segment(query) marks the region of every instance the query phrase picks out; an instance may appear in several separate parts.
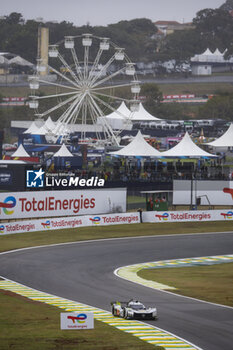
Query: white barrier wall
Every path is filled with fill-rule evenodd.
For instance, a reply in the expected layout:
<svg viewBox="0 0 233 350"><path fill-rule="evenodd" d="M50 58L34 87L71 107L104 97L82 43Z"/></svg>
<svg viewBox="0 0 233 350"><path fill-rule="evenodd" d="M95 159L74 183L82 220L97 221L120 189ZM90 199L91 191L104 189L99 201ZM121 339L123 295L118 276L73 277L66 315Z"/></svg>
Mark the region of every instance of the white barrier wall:
<svg viewBox="0 0 233 350"><path fill-rule="evenodd" d="M233 210L222 209L224 210L220 210L192 211L177 211L157 212L159 211L143 212L142 215L142 221L145 222L157 223L159 222L163 223L170 222L183 222L192 221L190 222L196 221L200 222L205 221L221 221L219 220L228 221L233 220Z"/></svg>
<svg viewBox="0 0 233 350"><path fill-rule="evenodd" d="M228 205L233 206L233 181L204 181L192 180L194 181L186 180L173 180L173 205L188 205L196 203L196 198L200 197L201 201L201 205Z"/></svg>
<svg viewBox="0 0 233 350"><path fill-rule="evenodd" d="M32 220L27 220L15 222L4 223L0 224L0 235L5 235L10 234L41 231L47 231L61 229L75 228L79 227L115 225L124 224L131 224L140 223L140 214L137 212L133 212L129 213L116 213L112 214L96 215L66 217ZM206 211L174 211L160 212L156 211L150 212L142 212L142 222L147 222L156 223L160 222L164 223L169 222L175 222L200 221L198 222L207 221L232 221L233 224L233 211L229 210L210 210Z"/></svg>
<svg viewBox="0 0 233 350"><path fill-rule="evenodd" d="M55 191L34 191L10 193L0 193L0 219L12 219L38 217L36 218L45 217L81 215L93 215L97 213L101 214L115 212L117 211L122 212L126 212L126 188L118 188L114 189L81 190Z"/></svg>
<svg viewBox="0 0 233 350"><path fill-rule="evenodd" d="M88 216L79 216L71 217L55 218L32 220L28 220L15 222L5 223L0 224L0 235L40 231L45 231L70 228L90 226L98 226L124 224L128 224L139 223L140 221L139 213L126 213L122 214L115 213L113 214L98 215Z"/></svg>

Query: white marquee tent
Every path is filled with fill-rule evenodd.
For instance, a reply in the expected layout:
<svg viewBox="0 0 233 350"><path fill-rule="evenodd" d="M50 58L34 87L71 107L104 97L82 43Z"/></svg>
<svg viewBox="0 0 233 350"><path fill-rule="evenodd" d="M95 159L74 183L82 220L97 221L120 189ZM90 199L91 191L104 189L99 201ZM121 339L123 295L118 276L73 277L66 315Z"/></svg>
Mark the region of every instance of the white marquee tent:
<svg viewBox="0 0 233 350"><path fill-rule="evenodd" d="M176 158L182 157L195 158L208 157L217 157L217 156L207 152L203 150L194 143L191 139L187 131L186 133L180 142L175 146L169 150L164 152L161 152L161 156L164 157L178 157Z"/></svg>
<svg viewBox="0 0 233 350"><path fill-rule="evenodd" d="M218 48L213 52L212 53L208 47L202 54L197 54L193 57L191 59L192 62L202 62L217 63L221 63L232 62L232 59L227 60L226 61L224 57L225 51L222 54Z"/></svg>
<svg viewBox="0 0 233 350"><path fill-rule="evenodd" d="M35 124L37 123L33 122L32 123L28 129L24 131L24 134L37 134L37 133L39 129L39 127Z"/></svg>
<svg viewBox="0 0 233 350"><path fill-rule="evenodd" d="M43 124L42 126L33 132L30 133L33 135L45 135L49 132L48 131Z"/></svg>
<svg viewBox="0 0 233 350"><path fill-rule="evenodd" d="M221 148L229 147L233 147L233 123L231 123L228 129L222 136L215 140L211 142L207 143L206 144L210 146L217 147L223 147Z"/></svg>
<svg viewBox="0 0 233 350"><path fill-rule="evenodd" d="M15 57L9 60L8 61L9 64L15 64L23 66L27 66L32 67L33 65L32 63L19 56L15 56Z"/></svg>
<svg viewBox="0 0 233 350"><path fill-rule="evenodd" d="M22 144L20 144L16 151L10 156L13 157L30 157L30 156L26 151Z"/></svg>
<svg viewBox="0 0 233 350"><path fill-rule="evenodd" d="M44 127L46 130L53 131L56 126L56 125L52 120L50 116L49 116L44 125Z"/></svg>
<svg viewBox="0 0 233 350"><path fill-rule="evenodd" d="M124 101L123 101L119 107L118 106L117 110L106 116L108 118L121 118L125 119L129 118L129 117L132 112L129 110Z"/></svg>
<svg viewBox="0 0 233 350"><path fill-rule="evenodd" d="M132 125L130 121L129 120L130 116L132 113L127 107L125 104L124 100L119 107L113 112L103 117L99 117L97 121L97 125L98 124L104 125L104 118L110 126L114 129L122 130L125 129L130 130L132 129Z"/></svg>
<svg viewBox="0 0 233 350"><path fill-rule="evenodd" d="M24 134L41 135L45 135L47 132L52 131L56 128L56 123L53 122L51 118L52 117L48 117L48 118L44 124L39 127L37 125L34 121L26 131L24 131Z"/></svg>
<svg viewBox="0 0 233 350"><path fill-rule="evenodd" d="M124 129L131 130L132 128L132 122L140 121L143 122L155 121L160 121L162 120L156 117L155 117L146 111L141 102L139 105L139 107L138 111L133 112L128 109L128 108L123 101L118 109L110 114L104 117L110 125L111 125L113 129ZM103 117L99 118L98 119L98 124L103 124Z"/></svg>
<svg viewBox="0 0 233 350"><path fill-rule="evenodd" d="M142 104L140 102L138 111L132 113L131 117L130 118L131 121L160 121L162 120L158 118L153 116L148 112L145 109Z"/></svg>
<svg viewBox="0 0 233 350"><path fill-rule="evenodd" d="M142 157L155 157L159 158L161 157L161 153L147 143L140 131L138 131L138 132L134 139L126 146L119 150L114 152L110 152L111 155L122 156L126 156L137 157L135 156Z"/></svg>
<svg viewBox="0 0 233 350"><path fill-rule="evenodd" d="M73 157L73 155L68 149L65 144L62 144L61 148L52 156L55 157Z"/></svg>

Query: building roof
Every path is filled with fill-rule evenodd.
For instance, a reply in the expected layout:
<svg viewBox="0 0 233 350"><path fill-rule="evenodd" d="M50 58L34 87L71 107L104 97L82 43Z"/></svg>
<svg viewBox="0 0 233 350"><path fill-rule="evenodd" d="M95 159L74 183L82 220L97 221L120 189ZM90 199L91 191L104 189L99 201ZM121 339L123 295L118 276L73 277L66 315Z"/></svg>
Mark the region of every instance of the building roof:
<svg viewBox="0 0 233 350"><path fill-rule="evenodd" d="M179 26L182 25L182 24L176 21L164 21L160 20L153 23L156 25L170 25L177 26L175 25Z"/></svg>

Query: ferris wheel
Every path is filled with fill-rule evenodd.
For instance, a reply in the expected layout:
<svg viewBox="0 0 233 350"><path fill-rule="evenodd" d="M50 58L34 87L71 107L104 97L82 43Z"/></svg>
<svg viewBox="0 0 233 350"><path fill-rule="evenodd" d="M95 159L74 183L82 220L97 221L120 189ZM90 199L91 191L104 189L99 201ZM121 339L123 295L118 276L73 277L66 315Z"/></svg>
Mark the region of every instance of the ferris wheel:
<svg viewBox="0 0 233 350"><path fill-rule="evenodd" d="M121 113L116 111L116 103L120 101L130 102L130 109L132 112L137 110L139 101L138 96L140 92L140 83L137 79L135 68L135 64L131 62L124 49L119 47L109 39L95 36L91 34L84 34L77 36L66 36L62 41L57 44L49 46L48 54L50 62L46 65L42 60L38 60L36 74L29 77L29 83L31 92L29 107L35 109L35 115L42 119L54 113L58 116L55 128L49 131L47 136L55 143L60 137L61 142L67 139L74 130L77 124L82 125L80 139L83 142L86 138L86 125L90 125L96 130L95 135L95 139L114 144L118 144L118 136L121 130L113 130L105 115L113 112ZM57 81L51 81L44 79L41 72L46 71L53 73L57 76ZM118 91L126 86L130 93L130 98L127 100L119 96ZM51 93L44 95L38 93L41 84L48 86ZM102 128L100 133L98 121L100 117ZM44 110L40 110L41 104ZM51 101L51 105L47 102Z"/></svg>

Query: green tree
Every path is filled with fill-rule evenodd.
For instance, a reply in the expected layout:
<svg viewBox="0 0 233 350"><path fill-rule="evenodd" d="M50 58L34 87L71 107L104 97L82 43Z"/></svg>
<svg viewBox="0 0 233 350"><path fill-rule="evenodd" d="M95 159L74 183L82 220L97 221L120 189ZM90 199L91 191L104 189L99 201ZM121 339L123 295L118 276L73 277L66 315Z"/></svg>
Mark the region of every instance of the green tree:
<svg viewBox="0 0 233 350"><path fill-rule="evenodd" d="M156 56L157 59L164 62L164 61L175 60L175 65L178 66L189 61L189 60L200 48L201 42L200 44L200 39L199 35L195 30L192 29L188 30L175 31L174 33L167 36L165 38L161 45L161 50Z"/></svg>
<svg viewBox="0 0 233 350"><path fill-rule="evenodd" d="M96 36L108 37L117 45L126 49L126 53L132 60L139 61L151 61L154 57L156 47L156 43L153 37L157 29L151 20L143 18L129 21L121 21L115 24L111 24L106 27L100 26L92 27L88 24L83 26L77 27L72 23L64 21L57 23L48 22L44 24L49 28L50 44L60 43L64 38L64 36L77 36L86 33L90 33ZM20 13L14 12L0 20L0 45L1 49L21 56L26 59L32 62L36 62L37 52L37 45L38 27L40 24L33 20L25 21ZM98 50L97 43L94 39L91 52L90 60L95 58ZM80 42L80 46L76 48L78 52L83 53L83 47ZM62 52L65 56L71 54L63 47ZM106 55L113 53L106 53Z"/></svg>
<svg viewBox="0 0 233 350"><path fill-rule="evenodd" d="M193 21L193 22L196 27L197 34L198 32L200 36L200 41L204 43L206 47L209 47L213 49L218 48L223 50L228 49L232 41L233 31L233 17L228 13L230 12L220 9L205 9L200 11L199 11Z"/></svg>
<svg viewBox="0 0 233 350"><path fill-rule="evenodd" d="M5 20L7 24L11 25L22 24L24 23L24 21L23 17L21 13L13 12L8 16L6 16Z"/></svg>
<svg viewBox="0 0 233 350"><path fill-rule="evenodd" d="M220 9L227 11L229 11L233 10L233 0L226 0L226 1L222 6L221 4Z"/></svg>
<svg viewBox="0 0 233 350"><path fill-rule="evenodd" d="M175 120L182 120L187 118L188 116L185 114L184 107L181 103L173 102L171 103L161 103L158 107L157 111L156 112L156 116L162 119Z"/></svg>
<svg viewBox="0 0 233 350"><path fill-rule="evenodd" d="M218 95L215 96L207 102L204 106L200 107L199 112L199 114L200 118L205 119L214 119L219 118L221 119L233 121L233 94L225 93Z"/></svg>
<svg viewBox="0 0 233 350"><path fill-rule="evenodd" d="M157 113L159 107L163 97L162 98L162 93L159 89L157 85L153 83L146 83L142 85L140 94L141 96L145 96L146 99L144 105L146 109L148 112L153 114Z"/></svg>
<svg viewBox="0 0 233 350"><path fill-rule="evenodd" d="M165 37L161 44L161 48L159 54L156 56L158 60L165 61L173 59L176 61L176 65L178 66L187 61L196 54L201 54L208 46L212 51L217 48L223 51L227 49L226 56L233 55L233 46L232 42L233 32L233 18L229 13L229 12L222 9L206 9L199 11L193 21L195 29L176 31L172 34Z"/></svg>

